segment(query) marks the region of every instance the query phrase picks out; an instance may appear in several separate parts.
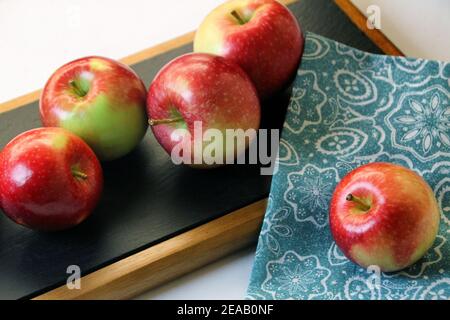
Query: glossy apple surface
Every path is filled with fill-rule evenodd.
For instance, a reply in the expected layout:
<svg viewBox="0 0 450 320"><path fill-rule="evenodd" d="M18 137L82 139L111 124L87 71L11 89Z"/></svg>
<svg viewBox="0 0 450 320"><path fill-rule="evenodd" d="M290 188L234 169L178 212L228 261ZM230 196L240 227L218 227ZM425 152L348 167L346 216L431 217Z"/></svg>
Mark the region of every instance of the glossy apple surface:
<svg viewBox="0 0 450 320"><path fill-rule="evenodd" d="M102 170L99 162L94 153L85 142L73 134L61 128L40 128L23 133L12 140L0 153L0 206L6 215L18 224L34 229L50 231L66 229L77 225L86 219L91 213L100 198L103 182Z"/></svg>
<svg viewBox="0 0 450 320"><path fill-rule="evenodd" d="M409 266L421 258L432 245L438 232L440 217L440 211L433 191L423 178L412 171L401 166L387 163L373 163L359 167L344 177L335 190L330 207L330 225L332 233L337 245L349 259L364 267L372 265L379 266L382 271L388 272L400 270Z"/></svg>
<svg viewBox="0 0 450 320"><path fill-rule="evenodd" d="M304 40L300 27L296 19L287 7L274 0L233 0L225 3L214 10L203 21L196 34L194 44L194 51L219 55L231 60L238 64L248 73L255 85L261 99L265 99L289 85L298 67L303 50Z"/></svg>
<svg viewBox="0 0 450 320"><path fill-rule="evenodd" d="M215 129L219 131L225 136L227 129L258 129L260 122L260 105L255 88L248 76L239 66L221 57L205 54L192 53L176 58L165 66L156 76L149 89L147 104L148 115L150 122L166 119L182 119L179 121L151 126L155 137L166 151L170 154L175 146L187 137L173 134L175 129L185 129L193 146L196 142L200 145L207 145L201 136L194 134L195 122L200 123L204 133L209 129ZM221 150L225 160L226 155L233 157L245 151L248 145L249 140L244 144L236 144L234 149L225 144ZM186 156L194 162L193 148L191 155Z"/></svg>
<svg viewBox="0 0 450 320"><path fill-rule="evenodd" d="M145 108L146 88L136 73L127 66L111 59L100 57L87 57L70 62L58 69L49 79L42 92L40 103L40 112L43 125L49 127L62 127L76 134L89 144L101 160L113 160L125 155L135 148L144 136L148 126Z"/></svg>

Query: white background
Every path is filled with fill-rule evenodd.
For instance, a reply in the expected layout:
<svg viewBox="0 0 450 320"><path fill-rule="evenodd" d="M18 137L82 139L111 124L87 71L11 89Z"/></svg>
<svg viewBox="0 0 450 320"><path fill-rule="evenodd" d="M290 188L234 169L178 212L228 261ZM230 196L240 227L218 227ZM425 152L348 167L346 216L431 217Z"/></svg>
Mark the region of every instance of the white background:
<svg viewBox="0 0 450 320"><path fill-rule="evenodd" d="M118 59L196 29L203 17L224 0L192 0L188 1L150 0L90 0L0 0L0 103L41 88L54 70L62 64L79 57L95 54ZM370 3L381 6L382 28L385 34L408 56L428 58L450 61L450 0L353 0L364 12ZM253 259L254 248L249 248L143 295L138 298L150 299L240 299L244 297Z"/></svg>
<svg viewBox="0 0 450 320"><path fill-rule="evenodd" d="M206 14L215 7L224 1L221 0L87 0L0 0L0 103L43 87L47 79L59 66L76 58L91 55L99 55L119 59L196 29Z"/></svg>

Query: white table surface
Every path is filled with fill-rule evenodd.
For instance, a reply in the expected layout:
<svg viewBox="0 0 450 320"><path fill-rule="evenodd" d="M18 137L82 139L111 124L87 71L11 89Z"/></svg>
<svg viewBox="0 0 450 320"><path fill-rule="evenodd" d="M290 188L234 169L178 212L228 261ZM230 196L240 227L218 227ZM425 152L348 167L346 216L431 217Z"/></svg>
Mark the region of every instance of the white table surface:
<svg viewBox="0 0 450 320"><path fill-rule="evenodd" d="M223 0L164 1L160 0L92 0L0 0L0 103L40 88L55 69L66 62L79 57L94 54L118 59L196 29L203 17ZM380 5L383 32L408 56L450 61L450 0L351 0L363 11L371 4ZM253 260L254 248L249 248L228 257L158 288L139 296L140 299L242 299L245 294Z"/></svg>

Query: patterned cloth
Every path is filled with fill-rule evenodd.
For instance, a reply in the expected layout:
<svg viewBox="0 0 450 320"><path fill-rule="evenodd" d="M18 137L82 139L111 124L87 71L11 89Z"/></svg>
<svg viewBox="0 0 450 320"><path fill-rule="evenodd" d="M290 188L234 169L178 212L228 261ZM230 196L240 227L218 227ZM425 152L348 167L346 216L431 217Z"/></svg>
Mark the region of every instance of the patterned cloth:
<svg viewBox="0 0 450 320"><path fill-rule="evenodd" d="M369 54L310 33L306 37L305 51L295 84L283 131L278 159L279 168L273 179L267 212L260 237L248 292L248 299L450 299L450 63ZM364 164L379 161L397 163L415 170L431 185L442 209L441 225L436 242L423 259L408 269L397 273L381 274L375 270L362 269L345 258L332 239L328 222L329 203L336 184L350 171Z"/></svg>

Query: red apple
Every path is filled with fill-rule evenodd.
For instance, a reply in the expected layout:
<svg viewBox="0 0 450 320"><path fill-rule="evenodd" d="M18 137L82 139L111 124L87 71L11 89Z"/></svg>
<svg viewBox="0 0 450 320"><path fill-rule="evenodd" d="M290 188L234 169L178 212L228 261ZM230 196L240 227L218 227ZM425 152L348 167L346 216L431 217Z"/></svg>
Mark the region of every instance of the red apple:
<svg viewBox="0 0 450 320"><path fill-rule="evenodd" d="M205 54L194 53L178 57L166 65L156 76L150 87L147 100L147 110L155 137L166 151L171 155L174 148L184 141L193 148L183 150L184 163L198 165L215 165L223 163L209 161L206 157L195 157L195 145L205 149L209 144L206 140L205 135L210 128L225 138L227 129L258 130L260 121L260 106L256 91L251 81L244 71L237 65L221 57ZM211 142L216 151L222 155L223 162L244 152L251 141L247 140L242 143L237 142L234 146L218 139ZM196 134L196 126L200 125L204 134Z"/></svg>
<svg viewBox="0 0 450 320"><path fill-rule="evenodd" d="M51 231L69 228L79 224L89 216L99 200L103 183L102 169L99 162L94 153L84 141L75 135L61 128L40 128L25 132L12 140L0 153L0 206L6 215L18 224L34 229Z"/></svg>
<svg viewBox="0 0 450 320"><path fill-rule="evenodd" d="M330 225L332 233L337 245L349 259L364 267L375 265L379 267L381 271L388 272L400 270L409 266L421 258L432 245L438 232L440 217L440 211L432 189L418 174L402 166L386 163L372 163L357 168L342 179L335 191L331 202L330 213Z"/></svg>
<svg viewBox="0 0 450 320"><path fill-rule="evenodd" d="M211 12L205 19L196 33L194 44L194 51L216 54L236 62L247 72L253 81L261 98L265 99L286 87L294 76L300 61L303 50L304 40L300 27L295 17L287 7L274 0L232 0L223 4Z"/></svg>
<svg viewBox="0 0 450 320"><path fill-rule="evenodd" d="M113 160L123 156L135 148L144 136L148 126L145 109L146 89L143 83L136 73L126 65L107 58L93 56L79 59L71 62L58 69L49 79L42 92L40 103L40 112L43 125L49 127L62 127L76 134L89 144L101 160Z"/></svg>

